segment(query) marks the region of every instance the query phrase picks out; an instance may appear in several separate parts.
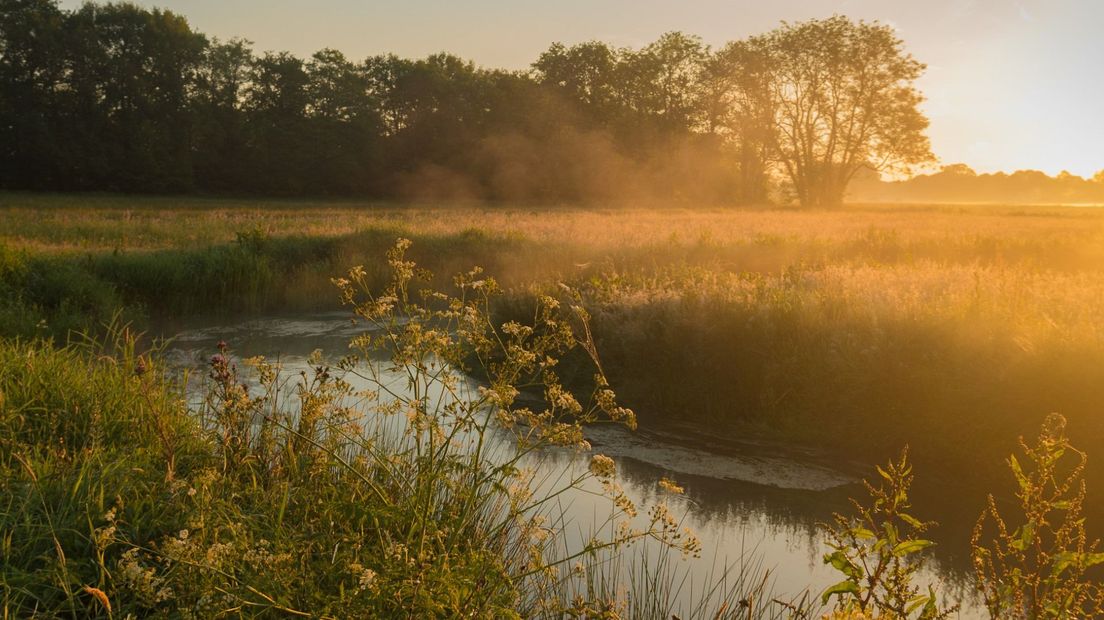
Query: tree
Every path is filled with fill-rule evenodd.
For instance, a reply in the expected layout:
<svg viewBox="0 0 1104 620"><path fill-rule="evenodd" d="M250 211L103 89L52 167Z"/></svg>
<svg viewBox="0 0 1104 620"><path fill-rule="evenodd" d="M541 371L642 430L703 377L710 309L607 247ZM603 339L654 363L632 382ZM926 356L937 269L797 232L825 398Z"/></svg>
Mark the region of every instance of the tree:
<svg viewBox="0 0 1104 620"><path fill-rule="evenodd" d="M534 76L537 82L544 85L557 87L566 98L587 107L599 118L610 111L613 101L616 82L615 72L618 61L618 54L604 42L591 41L567 47L561 43L555 43L533 63Z"/></svg>
<svg viewBox="0 0 1104 620"><path fill-rule="evenodd" d="M370 81L363 66L352 63L336 50L324 49L314 54L306 66L309 79L307 89L309 96L309 164L307 189L313 193L357 193L373 186L376 180L375 175L377 148L382 129L377 110L378 106L370 90Z"/></svg>
<svg viewBox="0 0 1104 620"><path fill-rule="evenodd" d="M220 191L241 191L238 186L247 175L249 167L249 156L243 103L249 84L251 67L254 59L249 40L232 39L226 42L213 41L205 51L192 96L194 168L198 186L204 189Z"/></svg>
<svg viewBox="0 0 1104 620"><path fill-rule="evenodd" d="M705 68L704 106L706 110L706 126L708 131L725 136L738 153L741 197L744 203L762 203L768 201L768 164L773 137L775 110L770 94L768 57L763 49L742 41L730 43L710 58Z"/></svg>
<svg viewBox="0 0 1104 620"><path fill-rule="evenodd" d="M86 4L69 18L72 33L68 74L72 84L66 88L77 96L78 106L74 123L79 126L94 120L87 132L78 126L85 148L76 166L84 168L87 162L100 161L103 169L91 171L89 180L101 188L134 191L180 191L192 188L190 117L188 96L207 43L205 37L192 31L183 17L157 9L148 11L130 3L100 5Z"/></svg>
<svg viewBox="0 0 1104 620"><path fill-rule="evenodd" d="M826 19L790 24L748 40L746 54L761 63L766 90L750 96L766 97L756 106L770 111L770 141L773 158L777 161L802 205L832 207L841 204L847 184L859 169L866 167L885 173L907 174L913 166L933 160L925 130L929 122L919 109L923 97L913 84L926 67L903 50L903 43L890 27L877 23L855 22L841 15Z"/></svg>
<svg viewBox="0 0 1104 620"><path fill-rule="evenodd" d="M640 49L617 48L599 41L550 46L526 72L486 70L446 52L418 60L385 55L354 63L336 50L324 49L305 59L286 52L254 55L247 40L209 40L176 14L123 2L60 9L57 0L0 0L0 187L66 190L255 192L264 194L401 196L439 186L456 186L454 194L480 198L580 201L638 199L763 203L776 182L786 178L803 205L835 205L858 170L900 172L930 156L914 81L922 69L887 27L835 18L792 25L713 51L695 36L672 31ZM1101 184L1065 177L1062 196L1098 195Z"/></svg>
<svg viewBox="0 0 1104 620"><path fill-rule="evenodd" d="M393 164L402 175L427 166L455 170L470 163L465 152L478 138L488 110L485 101L488 73L471 63L451 54L439 53L417 61L388 61L391 68L386 74L390 80L385 98L387 124L395 129L390 137L390 153L397 158Z"/></svg>
<svg viewBox="0 0 1104 620"><path fill-rule="evenodd" d="M58 182L52 165L59 147L54 141L51 128L57 101L55 92L64 72L62 13L53 1L46 0L0 0L0 183L7 186L48 187Z"/></svg>
<svg viewBox="0 0 1104 620"><path fill-rule="evenodd" d="M304 189L304 171L309 161L307 154L306 115L309 102L308 87L309 79L302 60L286 52L265 54L254 60L244 103L249 127L249 139L256 168L248 182L260 191L280 193L302 193Z"/></svg>
<svg viewBox="0 0 1104 620"><path fill-rule="evenodd" d="M619 78L620 96L625 105L639 114L650 118L666 131L685 131L694 126L699 108L701 79L705 61L709 53L700 38L679 32L667 32L657 40L636 52L623 51Z"/></svg>

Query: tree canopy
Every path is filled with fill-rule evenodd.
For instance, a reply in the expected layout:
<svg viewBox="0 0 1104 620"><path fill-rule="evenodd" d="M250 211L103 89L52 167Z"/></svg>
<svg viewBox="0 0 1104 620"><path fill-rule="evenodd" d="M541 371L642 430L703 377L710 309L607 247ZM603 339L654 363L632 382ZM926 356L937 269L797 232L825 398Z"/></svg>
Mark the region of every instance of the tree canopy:
<svg viewBox="0 0 1104 620"><path fill-rule="evenodd" d="M673 31L638 49L617 48L597 41L568 45L553 43L526 72L486 69L446 52L415 60L386 54L358 60L326 48L305 59L286 52L256 52L248 40L221 41L194 31L181 15L126 3L88 4L68 12L51 0L0 0L0 188L19 189L353 196L429 200L462 198L543 202L625 202L682 200L713 203L758 202L789 194L808 206L838 205L848 181L862 168L899 172L930 157L914 81L922 69L888 27L836 17L782 26L775 31L714 49L695 36Z"/></svg>
<svg viewBox="0 0 1104 620"><path fill-rule="evenodd" d="M760 124L754 138L765 142L761 151L776 162L802 205L835 207L842 202L847 185L859 170L895 173L911 173L911 166L934 161L925 131L929 123L919 109L922 96L913 84L925 67L902 50L903 43L888 26L848 20L839 16L782 26L772 32L729 45L721 55L736 91L737 124Z"/></svg>

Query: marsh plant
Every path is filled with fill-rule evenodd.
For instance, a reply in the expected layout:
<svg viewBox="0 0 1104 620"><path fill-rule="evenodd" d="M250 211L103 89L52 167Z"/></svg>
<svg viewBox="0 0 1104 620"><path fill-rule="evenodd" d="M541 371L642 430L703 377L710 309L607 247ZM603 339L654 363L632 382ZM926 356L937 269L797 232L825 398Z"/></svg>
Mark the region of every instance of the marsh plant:
<svg viewBox="0 0 1104 620"><path fill-rule="evenodd" d="M974 566L978 583L991 617L1012 620L1024 618L1073 618L1100 617L1104 612L1104 590L1099 581L1089 578L1089 570L1104 563L1104 552L1099 552L1099 541L1088 538L1083 510L1087 488L1083 477L1087 455L1071 445L1066 434L1066 419L1053 413L1046 420L1036 442L1032 446L1020 439L1025 462L1011 454L1008 464L1017 484L1016 496L1019 510L1014 521L1002 514L994 497L990 494L987 508L976 524L972 540Z"/></svg>
<svg viewBox="0 0 1104 620"><path fill-rule="evenodd" d="M849 516L835 514L833 525L825 526L830 551L823 559L846 578L825 590L822 595L822 603L827 604L832 598L836 598L835 611L843 617L884 617L902 619L936 620L949 617L958 608L941 609L935 590L931 586L924 592L914 580L924 564L923 551L935 544L922 536L935 523L923 521L912 515L908 493L914 477L906 448L897 460L877 469L880 479L877 486L864 479L864 485L870 497L869 506L852 499L855 512Z"/></svg>
<svg viewBox="0 0 1104 620"><path fill-rule="evenodd" d="M559 382L557 360L576 347L593 357L586 313L576 305L547 296L539 298L531 323L493 323L488 308L499 287L477 268L456 278L452 295L422 286L427 276L404 256L409 242L402 239L387 255L393 278L384 291L372 291L361 267L336 280L342 298L366 328L351 344L351 354L331 366L317 353L297 379L284 377L279 365L260 358L244 360L261 385L249 388L226 344L209 362L210 391L200 416L215 452L207 467L178 482L189 519L179 531L145 545L129 543L113 571L116 588L152 611L169 609L204 617L213 613L283 613L362 617L429 616L508 617L533 616L618 617L631 603L572 584L584 578L578 567L645 540L684 557L698 556L701 544L661 500L648 507L635 505L616 482L614 461L600 454L589 455L589 466L556 486L534 480L537 460L545 450L590 451L582 429L590 424L636 425L632 411L618 405L595 359L594 390L582 401ZM594 528L593 536L573 546L560 538L556 498L594 478L611 501L609 521ZM105 516L100 536L106 549L113 542L107 533L127 513L122 508ZM462 373L477 365L486 385L475 385Z"/></svg>
<svg viewBox="0 0 1104 620"><path fill-rule="evenodd" d="M429 287L427 274L405 256L410 243L402 240L388 253L389 281L379 287L379 274L356 268L335 283L362 328L347 356L333 362L316 353L304 372L288 375L278 361L237 358L225 343L207 363L208 393L197 412L156 352L141 351L136 334L126 329L107 330L115 338L58 346L49 341L0 340L0 610L5 617L367 617L812 618L818 615L808 600L778 601L770 594L770 575L747 557L719 569L714 582L687 585L682 560L698 555L701 545L664 499L683 491L675 481L662 480L657 498L640 507L619 487L613 459L591 452L583 429L594 424L636 425L634 413L618 404L602 369L581 295L563 286L553 295L536 295L526 317L503 321L490 313L500 287L477 268L456 278L449 294ZM993 499L974 539L978 584L993 618L1082 617L1100 614L1101 592L1095 573L1104 557L1084 531L1084 457L1066 438L1064 420L1052 416L1035 446L1024 448L1028 461L1010 459L1022 512L1014 523ZM914 582L929 546L928 523L914 517L908 499L913 467L905 456L881 470L869 498L829 528L827 561L844 576L821 600L839 618L942 618L950 611ZM608 499L609 518L579 538L564 535L563 499L574 493L596 492ZM592 366L590 391L561 381L568 358ZM566 451L587 467L542 468L541 458Z"/></svg>
<svg viewBox="0 0 1104 620"><path fill-rule="evenodd" d="M1085 467L1088 455L1071 444L1066 433L1067 420L1057 413L1047 416L1034 445L1020 439L1024 463L1013 453L1006 462L1016 482L1017 512L1001 511L993 495L976 523L971 541L976 587L989 617L998 620L1099 618L1104 612L1104 590L1099 581L1098 567L1104 564L1104 552L1099 552L1100 541L1088 537L1083 509L1086 500ZM912 516L908 493L914 476L906 448L897 460L878 470L879 486L863 481L871 500L865 504L852 499L855 510L850 516L836 514L834 523L826 527L829 552L823 559L846 578L822 592L822 603L836 599L831 618L937 619L952 616L959 607L941 608L933 585L924 593L914 581L925 562L924 552L935 543L922 536L935 524Z"/></svg>

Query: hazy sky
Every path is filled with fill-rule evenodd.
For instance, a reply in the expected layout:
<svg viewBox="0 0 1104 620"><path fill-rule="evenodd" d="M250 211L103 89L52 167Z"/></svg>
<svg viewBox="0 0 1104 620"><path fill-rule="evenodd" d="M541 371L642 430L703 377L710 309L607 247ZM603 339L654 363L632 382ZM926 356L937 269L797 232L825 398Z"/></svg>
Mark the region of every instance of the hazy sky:
<svg viewBox="0 0 1104 620"><path fill-rule="evenodd" d="M241 36L253 41L257 50L289 50L305 57L321 47L334 47L357 59L384 52L417 57L446 50L488 66L525 69L553 40L569 43L598 39L618 45L642 46L670 29L698 34L713 46L771 29L781 20L793 21L839 13L856 18L877 19L895 26L911 52L930 67L919 85L929 98L924 106L932 122L930 133L935 153L944 163L965 162L982 171L1034 168L1054 174L1064 169L1086 176L1104 168L1104 0L684 0L680 2L647 0L407 0L388 2L357 0L139 0L138 4L167 8L186 16L197 30L222 38ZM77 8L80 0L62 0L62 7Z"/></svg>

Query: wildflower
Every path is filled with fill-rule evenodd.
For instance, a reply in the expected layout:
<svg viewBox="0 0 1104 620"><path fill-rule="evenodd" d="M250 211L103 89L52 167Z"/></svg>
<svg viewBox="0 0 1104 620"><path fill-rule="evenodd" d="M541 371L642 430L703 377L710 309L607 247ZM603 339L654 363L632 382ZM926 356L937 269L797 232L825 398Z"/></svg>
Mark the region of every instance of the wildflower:
<svg viewBox="0 0 1104 620"><path fill-rule="evenodd" d="M662 489L673 494L677 494L681 495L685 492L684 488L678 485L673 481L667 477L663 477L658 481L658 486Z"/></svg>
<svg viewBox="0 0 1104 620"><path fill-rule="evenodd" d="M365 568L359 573L358 584L358 591L362 591L371 588L375 581L377 573L373 570L369 568Z"/></svg>
<svg viewBox="0 0 1104 620"><path fill-rule="evenodd" d="M137 549L131 549L123 554L117 565L116 573L121 584L136 595L142 602L148 605L155 605L173 597L172 589L164 585L164 579L156 575L155 569L143 566Z"/></svg>
<svg viewBox="0 0 1104 620"><path fill-rule="evenodd" d="M615 464L613 460L605 455L596 454L593 455L589 464L589 469L592 474L601 478L609 478L614 476L616 472Z"/></svg>
<svg viewBox="0 0 1104 620"><path fill-rule="evenodd" d="M117 529L115 525L111 525L103 528L96 528L94 531L94 541L98 549L105 549L113 540Z"/></svg>

